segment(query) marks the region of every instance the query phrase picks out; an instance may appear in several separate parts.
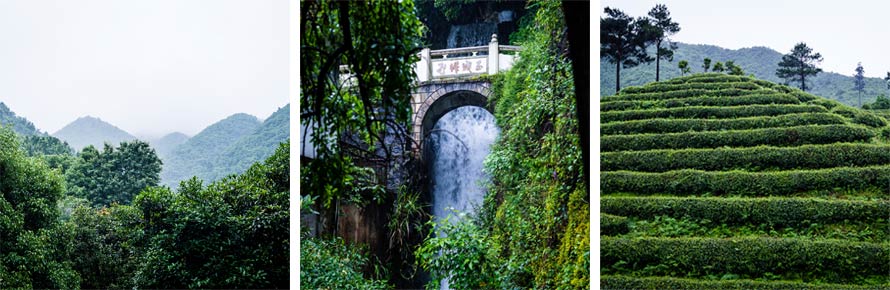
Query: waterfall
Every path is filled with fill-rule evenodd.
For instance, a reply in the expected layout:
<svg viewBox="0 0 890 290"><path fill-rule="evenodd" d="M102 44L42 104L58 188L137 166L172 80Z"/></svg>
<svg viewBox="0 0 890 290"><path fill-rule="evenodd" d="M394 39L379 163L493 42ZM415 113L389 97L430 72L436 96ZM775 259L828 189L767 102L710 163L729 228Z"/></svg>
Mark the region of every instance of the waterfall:
<svg viewBox="0 0 890 290"><path fill-rule="evenodd" d="M499 133L494 121L494 116L485 109L473 106L464 106L453 110L440 118L426 140L430 165L431 188L433 213L435 220L440 221L450 214L455 215L454 210L464 213L475 213L477 207L481 206L486 190L484 183L488 180L488 176L483 172L483 161L490 152L492 145ZM448 289L448 283L446 278L440 285L440 289ZM452 221L457 217L453 216Z"/></svg>

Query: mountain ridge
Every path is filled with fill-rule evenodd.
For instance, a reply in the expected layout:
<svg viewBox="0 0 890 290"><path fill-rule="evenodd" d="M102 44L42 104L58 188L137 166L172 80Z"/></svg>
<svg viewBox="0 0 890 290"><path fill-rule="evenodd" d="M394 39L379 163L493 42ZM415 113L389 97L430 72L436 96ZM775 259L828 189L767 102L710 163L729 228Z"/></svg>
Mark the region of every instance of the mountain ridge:
<svg viewBox="0 0 890 290"><path fill-rule="evenodd" d="M123 141L137 140L138 138L114 125L102 120L100 118L87 115L76 119L51 135L66 142L78 152L89 145L100 148L106 143L116 145Z"/></svg>
<svg viewBox="0 0 890 290"><path fill-rule="evenodd" d="M675 51L673 61L663 61L661 65L661 80L664 81L681 76L676 64L682 60L688 61L693 73L702 72L703 59L707 57L712 60L712 65L717 62L733 61L743 69L746 75L750 74L760 79L782 84L786 82L776 76L775 72L783 54L771 48L763 46L754 46L735 49L730 49L708 44L693 44L677 42L678 47ZM853 80L852 73L855 66L850 67L850 76L834 72L823 72L812 78L811 84L812 88L808 93L836 100L851 106L858 106L858 93L853 90ZM621 83L623 87L644 85L655 80L655 62L647 64L642 64L636 67L621 69ZM615 64L608 62L601 58L600 71L600 97L615 94ZM889 95L884 79L866 77L865 93L862 94L862 104L873 102L879 94ZM650 55L654 55L654 50L650 48Z"/></svg>

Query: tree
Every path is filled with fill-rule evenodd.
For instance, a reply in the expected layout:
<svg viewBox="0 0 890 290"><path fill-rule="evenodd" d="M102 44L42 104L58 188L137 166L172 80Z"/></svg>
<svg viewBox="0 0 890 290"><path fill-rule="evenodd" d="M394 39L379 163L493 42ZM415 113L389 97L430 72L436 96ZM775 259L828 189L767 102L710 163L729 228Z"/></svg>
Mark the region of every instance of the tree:
<svg viewBox="0 0 890 290"><path fill-rule="evenodd" d="M689 64L688 61L684 60L682 60L678 63L678 67L683 75L690 72Z"/></svg>
<svg viewBox="0 0 890 290"><path fill-rule="evenodd" d="M714 64L713 69L714 72L723 72L724 70L724 68L723 63L722 63L718 61Z"/></svg>
<svg viewBox="0 0 890 290"><path fill-rule="evenodd" d="M734 61L727 61L726 64L726 69L729 70L729 74L732 75L744 75L744 71L741 68L741 67L735 64Z"/></svg>
<svg viewBox="0 0 890 290"><path fill-rule="evenodd" d="M56 206L57 202L63 195L63 180L56 171L52 170L39 158L27 157L21 149L15 134L9 128L0 126L0 289L31 288L52 288L73 289L79 287L80 277L67 260L72 251L68 243L72 240L71 232L59 224L59 212Z"/></svg>
<svg viewBox="0 0 890 290"><path fill-rule="evenodd" d="M643 18L638 19L634 19L623 12L606 6L605 11L607 17L600 20L601 49L600 54L607 61L616 65L616 92L620 91L620 71L622 67L629 68L634 67L644 62L650 62L653 60L646 51L646 47L650 40L652 30L646 28L651 25L648 20Z"/></svg>
<svg viewBox="0 0 890 290"><path fill-rule="evenodd" d="M870 105L865 105L867 106L871 109L879 110L886 109L890 109L890 98L882 94L878 96L877 97L875 101L875 102Z"/></svg>
<svg viewBox="0 0 890 290"><path fill-rule="evenodd" d="M816 67L823 59L820 53L813 53L813 49L802 42L795 45L791 52L783 56L781 61L778 63L779 67L776 72L777 77L785 79L787 85L792 82L799 82L799 88L805 91L809 88L805 79L809 76L814 76L823 71L821 68Z"/></svg>
<svg viewBox="0 0 890 290"><path fill-rule="evenodd" d="M166 187L152 187L140 193L133 201L133 206L141 216L142 221L140 230L150 242L136 251L139 255L137 268L131 276L136 288L233 288L279 289L288 287L289 267L289 178L290 167L289 142L280 144L276 152L262 163L256 163L243 174L229 176L205 186L196 178L182 182L175 193Z"/></svg>
<svg viewBox="0 0 890 290"><path fill-rule="evenodd" d="M858 103L859 107L863 107L862 106L861 96L864 91L865 87L864 69L862 66L860 61L855 69L854 82L854 88L858 93Z"/></svg>
<svg viewBox="0 0 890 290"><path fill-rule="evenodd" d="M710 70L711 61L713 61L709 58L704 58L703 62L703 66L704 72L708 72L709 68Z"/></svg>
<svg viewBox="0 0 890 290"><path fill-rule="evenodd" d="M680 31L680 27L678 23L672 21L670 14L665 4L658 4L647 13L651 21L650 24L649 29L653 29L651 37L654 41L656 49L656 55L655 59L656 63L656 81L660 81L660 60L663 59L670 61L674 60L673 59L674 50L678 47L675 43L671 42L668 37L675 34ZM668 44L663 47L662 44Z"/></svg>
<svg viewBox="0 0 890 290"><path fill-rule="evenodd" d="M69 192L76 196L84 197L95 205L109 205L115 202L123 204L129 204L133 197L145 188L158 185L162 162L156 155L153 149L145 142L139 140L131 142L122 142L116 151L110 144L105 144L103 151L99 151L91 145L86 147L80 154L76 163L68 172Z"/></svg>

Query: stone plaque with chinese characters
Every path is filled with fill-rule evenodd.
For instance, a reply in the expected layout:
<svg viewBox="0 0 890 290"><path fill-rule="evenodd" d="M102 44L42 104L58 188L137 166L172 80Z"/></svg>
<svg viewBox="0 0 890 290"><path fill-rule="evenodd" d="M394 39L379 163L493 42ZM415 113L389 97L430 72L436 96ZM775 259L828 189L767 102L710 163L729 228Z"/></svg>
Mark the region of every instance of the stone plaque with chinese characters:
<svg viewBox="0 0 890 290"><path fill-rule="evenodd" d="M434 78L447 77L475 74L482 74L487 72L487 57L483 56L484 57L473 57L449 59L438 59L432 61L432 74Z"/></svg>

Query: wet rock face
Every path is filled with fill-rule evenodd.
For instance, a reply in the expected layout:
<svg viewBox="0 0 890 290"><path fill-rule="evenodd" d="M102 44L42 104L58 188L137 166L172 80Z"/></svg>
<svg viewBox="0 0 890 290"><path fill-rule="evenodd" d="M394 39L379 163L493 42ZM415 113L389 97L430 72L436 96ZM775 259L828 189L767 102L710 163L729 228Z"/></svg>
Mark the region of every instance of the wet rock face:
<svg viewBox="0 0 890 290"><path fill-rule="evenodd" d="M455 48L487 45L491 39L491 34L497 34L498 30L498 26L497 23L481 22L483 23L475 23L460 25L452 25L447 40L447 48Z"/></svg>

